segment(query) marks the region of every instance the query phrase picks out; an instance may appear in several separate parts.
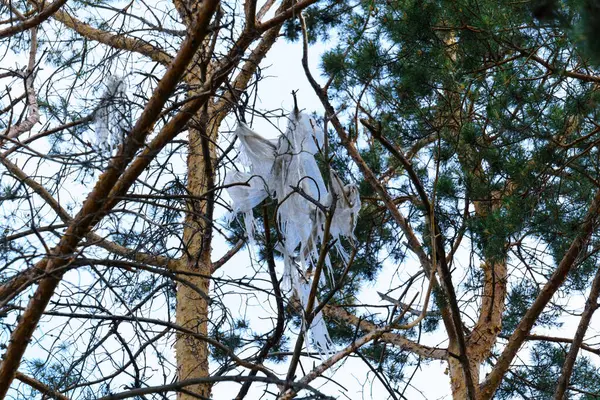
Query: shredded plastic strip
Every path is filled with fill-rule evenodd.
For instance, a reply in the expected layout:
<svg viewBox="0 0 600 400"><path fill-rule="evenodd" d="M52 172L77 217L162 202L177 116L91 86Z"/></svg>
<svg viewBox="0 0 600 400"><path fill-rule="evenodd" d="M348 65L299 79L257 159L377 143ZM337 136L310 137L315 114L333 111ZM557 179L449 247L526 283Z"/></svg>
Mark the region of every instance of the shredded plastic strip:
<svg viewBox="0 0 600 400"><path fill-rule="evenodd" d="M240 124L235 132L240 142L239 148L242 171L228 171L225 181L228 193L232 200L232 211L229 220L243 213L245 230L249 241L252 246L256 227L252 210L264 200L269 197L277 201L277 224L282 237L275 249L283 255L284 263L283 282L285 291L294 293L306 310L312 282L311 272L318 262L319 248L323 247L325 218L323 208L330 209L336 200L330 231L331 238L335 243L334 248L345 263L349 263L349 257L341 242L342 237L353 243L357 218L361 205L357 187L352 184L345 185L334 170L330 170L329 188L325 183L315 158L324 142L324 133L308 115L295 111L290 115L287 130L275 140L266 139L244 124ZM322 315L318 312L308 329L313 349L322 355L331 353L334 347ZM325 268L332 277L331 264L327 256Z"/></svg>

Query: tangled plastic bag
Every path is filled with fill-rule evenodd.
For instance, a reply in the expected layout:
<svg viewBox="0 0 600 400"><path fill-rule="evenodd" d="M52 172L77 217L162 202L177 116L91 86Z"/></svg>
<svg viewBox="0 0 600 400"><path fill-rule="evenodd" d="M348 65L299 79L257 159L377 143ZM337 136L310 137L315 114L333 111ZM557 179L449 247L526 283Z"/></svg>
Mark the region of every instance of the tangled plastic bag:
<svg viewBox="0 0 600 400"><path fill-rule="evenodd" d="M127 98L126 89L126 81L121 77L111 75L106 80L106 87L100 99L100 103L94 115L94 127L95 135L92 145L98 150L106 150L111 151L122 143L124 134L131 129L131 123L130 106Z"/></svg>
<svg viewBox="0 0 600 400"><path fill-rule="evenodd" d="M336 172L331 170L329 187L326 186L315 159L316 155L323 144L324 133L308 115L294 111L290 117L286 132L274 140L266 139L242 123L234 132L240 141L240 159L245 171L228 171L225 181L228 193L232 200L233 211L230 218L243 213L246 233L251 244L254 237L255 224L252 209L269 196L278 202L277 223L282 237L275 249L283 254L284 262L283 284L286 289L292 290L306 310L313 278L307 273L318 263L319 246L323 246L325 217L322 207L332 207L333 199L337 199L330 228L331 239L335 241L335 249L346 264L350 259L339 239L343 237L353 242L358 213L361 205L357 187L352 184L344 185ZM308 331L311 336L313 347L321 354L330 353L334 348L321 312L314 317ZM331 274L331 264L327 256L325 266Z"/></svg>

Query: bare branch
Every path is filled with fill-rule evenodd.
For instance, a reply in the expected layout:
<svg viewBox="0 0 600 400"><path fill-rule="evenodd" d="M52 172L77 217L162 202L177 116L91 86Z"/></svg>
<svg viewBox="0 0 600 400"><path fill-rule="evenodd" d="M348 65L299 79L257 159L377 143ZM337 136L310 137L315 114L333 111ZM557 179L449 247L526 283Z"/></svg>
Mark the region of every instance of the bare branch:
<svg viewBox="0 0 600 400"><path fill-rule="evenodd" d="M49 18L61 8L65 4L67 0L56 0L48 5L44 3L41 4L42 8L35 16L27 19L16 25L0 30L0 39L2 39L14 35L18 33L37 26Z"/></svg>
<svg viewBox="0 0 600 400"><path fill-rule="evenodd" d="M36 66L36 56L38 43L37 36L37 27L30 30L31 34L30 55L27 69L23 76L25 83L25 91L27 99L28 115L25 121L11 127L4 135L7 139L14 139L18 137L22 134L31 130L34 125L38 123L40 118L36 92L34 86L34 81L35 75L34 71ZM0 137L0 146L3 142L2 137Z"/></svg>
<svg viewBox="0 0 600 400"><path fill-rule="evenodd" d="M41 382L20 372L17 371L15 377L15 378L37 390L39 392L44 395L57 400L69 400L68 397L54 390L48 386Z"/></svg>
<svg viewBox="0 0 600 400"><path fill-rule="evenodd" d="M567 390L579 349L581 348L583 340L594 313L598 307L598 299L600 295L600 269L598 269L595 275L589 295L575 335L568 353L562 368L561 374L555 391L554 398L558 400L566 399Z"/></svg>
<svg viewBox="0 0 600 400"><path fill-rule="evenodd" d="M526 339L537 319L554 294L564 282L568 273L574 266L578 257L585 248L592 233L596 228L598 223L598 215L600 211L600 191L598 191L592 201L586 217L582 222L578 235L573 241L555 271L539 293L532 305L527 311L511 336L506 346L491 372L487 376L486 380L480 385L480 395L482 399L491 399L522 344Z"/></svg>
<svg viewBox="0 0 600 400"><path fill-rule="evenodd" d="M104 44L113 48L135 52L147 57L156 62L165 66L170 64L174 59L162 50L140 39L128 37L123 34L114 34L95 28L88 24L84 23L65 11L59 11L54 14L53 18L67 26L86 38L90 40Z"/></svg>

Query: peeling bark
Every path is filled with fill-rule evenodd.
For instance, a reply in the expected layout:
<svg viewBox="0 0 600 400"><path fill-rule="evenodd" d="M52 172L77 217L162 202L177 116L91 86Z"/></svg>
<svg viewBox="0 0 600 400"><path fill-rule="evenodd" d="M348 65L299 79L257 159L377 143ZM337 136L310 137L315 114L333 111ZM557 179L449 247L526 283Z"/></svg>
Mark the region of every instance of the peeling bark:
<svg viewBox="0 0 600 400"><path fill-rule="evenodd" d="M507 279L507 266L505 261L499 262L488 262L481 264L484 271L484 284L481 303L479 311L479 317L477 323L468 338L469 356L480 365L490 354L491 350L494 345L501 330L502 320L502 314L504 310L504 303L507 291L506 285Z"/></svg>

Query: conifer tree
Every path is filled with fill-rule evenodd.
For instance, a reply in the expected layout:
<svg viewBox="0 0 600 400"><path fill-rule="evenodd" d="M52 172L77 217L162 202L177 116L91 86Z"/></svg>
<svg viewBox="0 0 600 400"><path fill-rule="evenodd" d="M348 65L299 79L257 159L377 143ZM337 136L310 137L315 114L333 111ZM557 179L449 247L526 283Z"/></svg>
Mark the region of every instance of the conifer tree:
<svg viewBox="0 0 600 400"><path fill-rule="evenodd" d="M427 376L435 377L455 399L571 398L592 399L600 396L596 315L600 291L599 246L600 179L598 109L597 4L592 0L518 2L381 0L355 2L318 0L224 2L220 0L149 2L0 1L0 36L4 53L0 80L6 89L0 100L0 289L1 329L0 398L110 399L125 398L311 398L356 397L342 389L352 372L338 366L356 361L372 386L362 397L401 399L428 392ZM281 202L270 197L254 208L255 227L252 244L241 219L223 219L221 211L228 208L226 174L240 166L233 126L262 119L285 127L288 112L260 109L261 85L265 58L280 36L303 47L295 56L304 69L297 86L312 90L321 104L299 104L327 136L316 157L328 188L333 176L358 186L362 205L353 239L321 237L316 265L301 266L306 279L316 282L306 306L282 282L282 233L276 218ZM321 312L335 348L314 355L307 326ZM324 227L336 218L336 201L323 202L302 192L299 184L289 195L303 197L324 213ZM317 70L308 61L320 57L311 44L327 44ZM427 373L439 362L446 366L446 377ZM334 249L348 249L347 261ZM224 242L229 251L216 254Z"/></svg>

